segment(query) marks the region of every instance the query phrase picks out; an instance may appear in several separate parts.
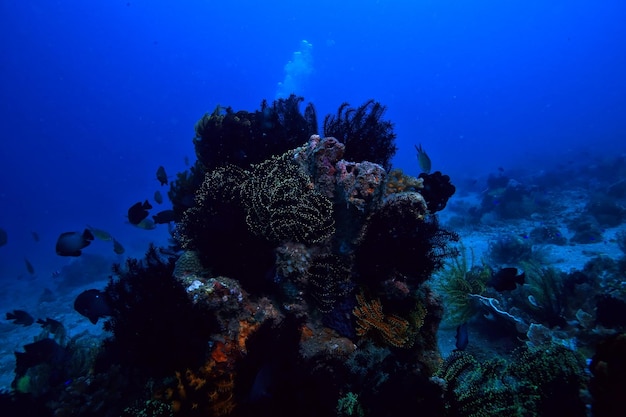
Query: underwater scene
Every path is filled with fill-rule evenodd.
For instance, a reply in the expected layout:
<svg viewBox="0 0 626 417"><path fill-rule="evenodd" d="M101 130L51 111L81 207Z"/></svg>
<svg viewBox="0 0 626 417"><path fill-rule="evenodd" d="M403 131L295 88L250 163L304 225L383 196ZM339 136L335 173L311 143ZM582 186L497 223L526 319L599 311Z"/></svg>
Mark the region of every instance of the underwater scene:
<svg viewBox="0 0 626 417"><path fill-rule="evenodd" d="M350 0L287 1L0 0L0 137L0 416L71 417L240 417L255 416L350 417L625 416L626 396L626 4L620 1Z"/></svg>

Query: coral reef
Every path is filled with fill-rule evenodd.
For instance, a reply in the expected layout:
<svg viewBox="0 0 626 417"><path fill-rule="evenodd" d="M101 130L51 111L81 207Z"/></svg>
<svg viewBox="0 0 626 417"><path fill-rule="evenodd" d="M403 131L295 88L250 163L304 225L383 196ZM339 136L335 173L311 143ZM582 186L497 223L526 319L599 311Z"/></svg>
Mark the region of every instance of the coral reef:
<svg viewBox="0 0 626 417"><path fill-rule="evenodd" d="M169 250L150 246L144 259L129 259L124 265L115 265L104 297L111 311L103 327L109 333L89 362L89 370L82 368L53 390L60 415L87 415L222 416L295 415L317 417L343 415L392 416L409 407L428 417L442 415L444 406L442 385L430 379L441 361L436 337L444 306L427 281L457 250L449 245L459 236L440 227L435 213L444 208L455 189L447 176L438 172L418 179L396 171L387 175L395 148L392 124L382 118L386 107L372 100L355 109L343 104L336 116L328 116L323 123L327 138L318 136L315 109L310 105L300 114L301 97L289 96L252 113L219 107L196 123L196 165L173 180L169 195L176 213L176 227L170 232L176 240ZM46 377L44 369L20 369L17 385L26 390ZM99 406L105 402L116 403L107 411Z"/></svg>

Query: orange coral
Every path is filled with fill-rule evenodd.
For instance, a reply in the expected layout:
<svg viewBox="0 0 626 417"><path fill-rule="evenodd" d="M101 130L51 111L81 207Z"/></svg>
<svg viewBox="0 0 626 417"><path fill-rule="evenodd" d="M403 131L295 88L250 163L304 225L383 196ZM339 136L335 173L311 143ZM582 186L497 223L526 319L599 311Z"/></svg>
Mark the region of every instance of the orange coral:
<svg viewBox="0 0 626 417"><path fill-rule="evenodd" d="M400 169L394 169L388 173L388 175L385 186L385 195L410 191L417 191L423 188L423 178L417 178L407 175Z"/></svg>
<svg viewBox="0 0 626 417"><path fill-rule="evenodd" d="M211 355L212 359L216 361L214 362L220 363L228 361L228 357L226 353L224 352L225 346L223 342L216 342L215 347L212 352Z"/></svg>
<svg viewBox="0 0 626 417"><path fill-rule="evenodd" d="M237 340L238 349L245 353L246 348L245 343L250 334L255 331L258 327L260 323L252 323L247 320L239 320L239 328Z"/></svg>
<svg viewBox="0 0 626 417"><path fill-rule="evenodd" d="M175 415L188 415L191 410L213 416L227 416L231 414L236 405L233 392L235 376L233 366L236 360L243 354L237 340L226 339L222 341L217 341L207 361L197 370L188 369L183 372L176 372L177 387L170 386L156 394L156 398L162 401L168 401L172 406Z"/></svg>
<svg viewBox="0 0 626 417"><path fill-rule="evenodd" d="M375 299L370 302L366 302L362 294L358 294L356 297L359 305L354 308L353 313L357 319L356 335L363 336L373 329L382 337L384 341L390 345L397 347L408 347L412 344L412 340L409 336L409 322L402 318L394 315L384 316L382 309L382 305L379 300Z"/></svg>

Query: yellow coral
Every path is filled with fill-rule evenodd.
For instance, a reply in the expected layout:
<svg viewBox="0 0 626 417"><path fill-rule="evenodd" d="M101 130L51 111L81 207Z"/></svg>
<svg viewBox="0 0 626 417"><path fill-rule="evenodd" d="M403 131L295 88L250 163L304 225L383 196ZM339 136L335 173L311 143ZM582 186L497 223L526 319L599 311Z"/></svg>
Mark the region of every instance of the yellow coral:
<svg viewBox="0 0 626 417"><path fill-rule="evenodd" d="M379 300L375 299L370 302L366 302L362 294L358 294L356 297L359 305L354 308L353 313L357 319L356 335L363 336L371 330L375 330L383 339L387 343L392 346L399 347L410 347L413 342L409 334L409 322L402 318L394 315L384 316L382 309L382 305Z"/></svg>

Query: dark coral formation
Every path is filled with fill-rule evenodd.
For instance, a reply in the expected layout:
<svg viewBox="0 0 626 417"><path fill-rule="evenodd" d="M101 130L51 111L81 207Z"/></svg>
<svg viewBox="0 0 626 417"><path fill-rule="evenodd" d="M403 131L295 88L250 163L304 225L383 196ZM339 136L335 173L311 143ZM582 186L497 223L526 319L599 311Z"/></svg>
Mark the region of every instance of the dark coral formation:
<svg viewBox="0 0 626 417"><path fill-rule="evenodd" d="M205 175L205 170L200 162L196 161L192 167L191 165L190 170L177 173L175 180L171 182L168 197L172 203L172 207L178 218L182 217L184 211L194 206L196 190L201 186Z"/></svg>
<svg viewBox="0 0 626 417"><path fill-rule="evenodd" d="M300 145L311 135L317 133L317 123L314 108L309 103L303 116L299 108L304 98L292 95L286 99L275 100L270 106L264 99L259 110L253 112L243 111L235 111L230 107L217 106L213 112L205 114L196 124L194 142L197 157L207 171L229 164L245 167L258 163L274 155L281 154Z"/></svg>
<svg viewBox="0 0 626 417"><path fill-rule="evenodd" d="M98 368L104 369L112 363L121 365L127 369L136 369L147 375L160 376L168 375L178 369L196 365L202 360L209 337L216 330L215 321L212 313L192 304L184 287L173 275L174 267L174 258L163 259L157 252L155 247L150 247L144 260L129 259L124 266L118 265L114 268L115 275L104 290L113 315L105 323L105 329L112 332L112 337L105 342ZM169 352L164 357L163 352Z"/></svg>
<svg viewBox="0 0 626 417"><path fill-rule="evenodd" d="M439 170L431 174L422 173L417 177L422 180L422 182L419 191L426 201L428 205L428 209L432 213L443 210L445 207L449 198L453 196L456 190L455 186L451 182L450 177L441 173Z"/></svg>
<svg viewBox="0 0 626 417"><path fill-rule="evenodd" d="M597 417L617 417L623 414L623 408L619 405L623 404L624 398L624 392L626 392L626 333L621 333L607 337L598 344L596 352L591 361L589 368L592 374L589 388L595 400L592 405L593 415Z"/></svg>
<svg viewBox="0 0 626 417"><path fill-rule="evenodd" d="M356 108L350 107L349 103L343 103L339 108L336 115L327 115L324 120L323 127L324 136L335 137L347 147L345 157L348 160L357 162L368 161L382 165L388 171L391 167L391 161L397 149L394 143L396 135L393 131L393 123L382 119L387 107L372 99Z"/></svg>
<svg viewBox="0 0 626 417"><path fill-rule="evenodd" d="M445 259L455 253L447 244L458 239L456 234L440 228L436 217L428 214L425 200L418 192L396 193L386 198L380 208L369 217L361 235L355 254L355 263L359 281L371 285L389 279L396 279L417 284L425 281L436 270L442 267ZM389 256L379 256L382 251Z"/></svg>

